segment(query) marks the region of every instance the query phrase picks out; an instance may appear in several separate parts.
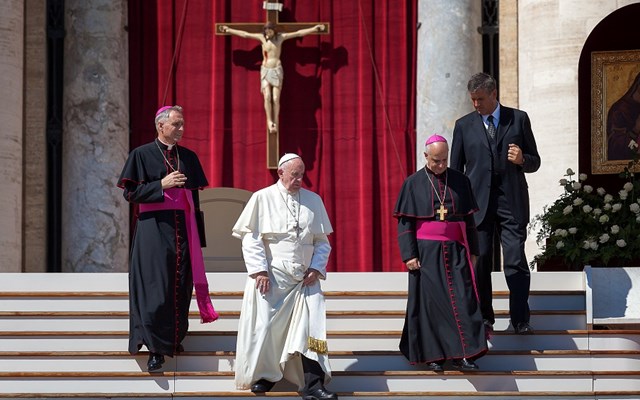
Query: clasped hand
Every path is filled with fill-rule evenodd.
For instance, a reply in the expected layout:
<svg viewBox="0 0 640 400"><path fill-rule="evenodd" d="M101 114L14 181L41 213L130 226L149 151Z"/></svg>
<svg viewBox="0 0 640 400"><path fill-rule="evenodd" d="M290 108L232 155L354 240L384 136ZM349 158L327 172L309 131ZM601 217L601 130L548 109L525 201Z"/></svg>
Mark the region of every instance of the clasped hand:
<svg viewBox="0 0 640 400"><path fill-rule="evenodd" d="M174 171L163 178L161 181L162 188L165 189L176 187L182 187L186 183L187 177L179 171Z"/></svg>
<svg viewBox="0 0 640 400"><path fill-rule="evenodd" d="M514 164L518 165L522 165L524 163L524 159L523 154L521 149L518 145L514 144L509 144L508 152L507 156L508 160Z"/></svg>
<svg viewBox="0 0 640 400"><path fill-rule="evenodd" d="M266 271L262 271L251 276L255 279L256 290L257 288L261 294L265 294L269 291L270 287L270 282L268 274ZM303 278L303 286L309 286L315 283L319 278L320 274L317 270L309 268L306 272Z"/></svg>
<svg viewBox="0 0 640 400"><path fill-rule="evenodd" d="M408 260L405 264L408 270L416 270L420 268L420 263L417 257L412 259Z"/></svg>

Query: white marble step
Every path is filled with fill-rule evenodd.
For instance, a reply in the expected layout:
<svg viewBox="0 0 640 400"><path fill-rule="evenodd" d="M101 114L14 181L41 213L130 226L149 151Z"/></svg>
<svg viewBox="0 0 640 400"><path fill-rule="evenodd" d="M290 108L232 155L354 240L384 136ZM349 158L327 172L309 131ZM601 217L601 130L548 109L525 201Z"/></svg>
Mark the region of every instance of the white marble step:
<svg viewBox="0 0 640 400"><path fill-rule="evenodd" d="M632 354L622 352L613 354L590 355L586 352L571 352L546 354L538 352L530 353L507 354L499 352L491 352L477 361L482 371L567 371L585 369L596 371L640 371L640 351ZM132 356L127 354L117 355L107 355L95 354L90 356L70 355L55 355L13 356L0 353L0 372L50 372L63 371L140 372L146 370L147 353ZM385 370L402 371L423 370L424 366L412 365L398 352L385 352L381 354L333 354L329 357L333 371L378 371ZM188 353L167 359L163 371L173 371L190 372L205 371L226 372L233 371L235 356L231 351L223 354L205 353L194 354Z"/></svg>
<svg viewBox="0 0 640 400"><path fill-rule="evenodd" d="M328 386L330 390L340 392L457 392L461 393L494 392L567 393L599 391L627 390L634 391L640 390L638 373L616 374L595 374L595 384L589 371L555 371L543 373L519 372L492 373L486 372L463 373L455 371L448 371L443 373L425 372L405 372L388 371L365 373L335 373L331 382ZM29 375L27 379L0 377L0 385L3 393L161 393L169 394L175 391L184 393L195 392L233 392L242 395L248 391L236 391L232 373L210 373L161 373L157 374L137 373L90 376L59 374L53 379L47 376ZM274 391L293 391L292 385L282 382L275 386Z"/></svg>
<svg viewBox="0 0 640 400"><path fill-rule="evenodd" d="M97 298L88 296L54 297L11 297L3 294L1 311L6 312L113 312L127 313L129 309L129 302L127 296ZM402 295L397 297L381 296L326 297L327 311L394 311L403 312L406 308L406 297ZM529 302L532 311L585 311L584 294L538 295L532 291ZM220 312L240 310L242 301L241 296L212 296L212 301L216 310ZM496 295L493 301L495 312L508 310L508 300L506 296ZM197 305L194 300L189 308L193 311L197 311Z"/></svg>
<svg viewBox="0 0 640 400"><path fill-rule="evenodd" d="M110 311L129 312L129 300L126 293L120 291L116 292L103 292L103 296L91 296L87 293L76 292L66 297L62 295L37 297L25 297L22 293L13 297L4 293L0 307L0 311ZM347 311L364 310L387 311L404 311L407 303L405 292L400 292L395 296L356 296L336 295L342 292L327 292L326 298L328 311ZM566 293L551 294L546 292L539 295L534 291L529 298L529 305L532 310L585 310L584 294ZM218 295L214 293L211 297L215 308L219 311L232 311L239 310L242 304L242 296L240 291L237 295ZM494 310L509 310L509 297L501 294L495 294L493 301ZM190 310L197 310L196 302L192 301ZM120 294L115 297L113 293Z"/></svg>
<svg viewBox="0 0 640 400"><path fill-rule="evenodd" d="M145 373L131 373L129 377L124 374L118 377L87 377L71 376L39 377L31 376L23 378L0 377L0 393L47 393L51 394L60 393L160 393L170 394L175 391L175 380L173 376L153 375ZM210 390L216 386L212 379L210 383ZM217 388L213 390L228 390ZM227 378L229 384L232 380Z"/></svg>
<svg viewBox="0 0 640 400"><path fill-rule="evenodd" d="M516 399L535 400L599 400L603 399L610 400L634 400L639 396L631 397L624 395L615 395L597 396L591 392L583 394L542 394L538 395L520 392L501 392L501 395L489 394L481 394L481 392L477 394L464 393L464 400L512 400ZM415 392L411 393L401 392L394 393L366 392L354 393L340 393L340 399L357 400L412 400L428 398L430 400L459 400L461 397L459 392L444 393L440 392ZM40 400L52 399L59 400L94 400L98 399L113 400L129 400L142 397L146 400L166 400L168 396L145 393L138 395L134 394L127 396L110 393L100 394L91 394L66 396L60 393L55 393L49 397L42 395L31 396L27 398L36 398ZM174 399L187 400L218 399L233 399L237 400L244 399L255 399L256 396L252 394L234 393L230 395L224 392L182 393L178 392L172 395ZM268 400L289 400L300 397L297 393L289 392L270 392ZM16 400L10 394L6 395L0 392L0 399L5 398Z"/></svg>
<svg viewBox="0 0 640 400"><path fill-rule="evenodd" d="M638 335L622 335L603 338L590 338L584 330L576 333L556 332L539 332L538 334L526 336L497 332L489 341L490 348L496 350L587 350L591 341L591 349L616 350L639 350ZM0 335L0 351L122 351L128 348L128 332L119 332L115 334L54 335L35 334L26 336L19 332L14 336ZM384 333L358 332L329 333L328 343L330 351L397 351L401 332ZM235 332L205 333L194 332L186 337L183 343L186 349L193 351L234 351L236 339Z"/></svg>
<svg viewBox="0 0 640 400"><path fill-rule="evenodd" d="M0 317L0 332L13 331L83 331L92 332L129 330L129 321L127 315L108 316L93 316L89 314L85 316L20 316ZM348 315L334 314L329 312L327 320L327 330L332 331L370 330L375 331L402 330L404 322L404 311L394 311L394 315L357 315L353 313ZM567 330L586 329L586 321L584 313L552 313L536 312L531 315L531 323L534 328L540 330ZM239 314L235 312L226 315L222 314L221 318L213 323L201 324L198 317L191 315L189 329L194 332L215 331L237 331ZM509 321L509 317L505 315L498 315L494 326L494 330L501 331L512 330Z"/></svg>
<svg viewBox="0 0 640 400"><path fill-rule="evenodd" d="M90 273L86 274L70 273L58 273L54 274L40 273L3 273L3 278L0 282L0 292L32 292L36 291L51 292L106 292L110 291L127 292L128 288L127 273ZM330 272L323 284L323 290L328 291L356 291L360 290L375 291L405 291L407 287L407 274L403 272L370 272L364 273ZM585 289L585 281L582 272L531 272L531 290L558 291L572 291ZM210 291L243 291L247 275L243 273L210 273L206 274L209 282ZM492 274L493 291L507 291L507 286L503 273L497 272Z"/></svg>

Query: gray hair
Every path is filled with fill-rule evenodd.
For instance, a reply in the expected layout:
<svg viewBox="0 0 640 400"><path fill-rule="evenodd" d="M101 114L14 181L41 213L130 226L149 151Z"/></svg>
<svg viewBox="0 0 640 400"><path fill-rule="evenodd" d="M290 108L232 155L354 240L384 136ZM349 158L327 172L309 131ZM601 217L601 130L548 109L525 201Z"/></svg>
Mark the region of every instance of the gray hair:
<svg viewBox="0 0 640 400"><path fill-rule="evenodd" d="M472 93L475 92L479 89L484 89L491 92L497 88L496 80L490 75L485 73L477 73L472 76L468 82L467 88L468 92Z"/></svg>
<svg viewBox="0 0 640 400"><path fill-rule="evenodd" d="M169 118L171 112L174 111L181 113L183 113L183 109L182 107L178 105L174 105L158 113L155 118L155 124L157 128L158 123L162 122L167 119Z"/></svg>

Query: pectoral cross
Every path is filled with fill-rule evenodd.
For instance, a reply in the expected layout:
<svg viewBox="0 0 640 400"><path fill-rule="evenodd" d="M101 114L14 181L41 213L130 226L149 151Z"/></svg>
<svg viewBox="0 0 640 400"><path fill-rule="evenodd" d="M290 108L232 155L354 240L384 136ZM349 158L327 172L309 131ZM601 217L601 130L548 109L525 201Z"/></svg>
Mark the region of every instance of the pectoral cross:
<svg viewBox="0 0 640 400"><path fill-rule="evenodd" d="M293 32L313 27L318 24L325 24L324 31L311 34L327 34L330 32L328 23L324 22L304 23L283 23L279 22L279 15L284 5L277 0L264 0L263 7L267 13L267 21L263 23L215 23L215 31L217 35L229 35L229 33L223 32L221 27L223 26L252 33L262 33L266 22L271 22L276 24L278 32ZM273 121L278 125L278 129L273 131L267 127L267 135L266 139L267 145L267 169L277 169L279 156L279 134L280 130L278 121Z"/></svg>
<svg viewBox="0 0 640 400"><path fill-rule="evenodd" d="M440 204L439 210L435 212L438 214L439 214L440 220L440 221L444 221L445 219L445 215L448 214L448 210L442 205L444 204Z"/></svg>
<svg viewBox="0 0 640 400"><path fill-rule="evenodd" d="M296 237L299 238L301 231L302 233L302 227L301 229L298 222L296 222L296 224L294 228L296 232Z"/></svg>

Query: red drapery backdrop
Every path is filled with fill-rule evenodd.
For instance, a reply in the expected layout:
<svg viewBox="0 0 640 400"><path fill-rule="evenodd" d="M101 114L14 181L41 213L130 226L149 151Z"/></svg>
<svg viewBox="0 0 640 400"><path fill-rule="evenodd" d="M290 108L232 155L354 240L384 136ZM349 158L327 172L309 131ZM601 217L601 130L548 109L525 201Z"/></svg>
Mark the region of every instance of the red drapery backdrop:
<svg viewBox="0 0 640 400"><path fill-rule="evenodd" d="M284 43L282 54L284 77L280 119L280 153L295 152L301 155L306 165L304 186L322 195L335 231L330 237L333 249L328 270L333 271L398 271L403 269L397 246L396 220L391 215L403 179L415 170L415 77L417 1L377 0L284 0L280 22L329 22L331 34L289 40ZM215 0L211 1L157 0L129 2L131 109L131 148L153 140L156 135L153 122L155 111L162 105L180 104L185 110L185 135L181 144L196 151L201 159L211 187L234 187L253 191L275 183L277 172L266 168L266 124L259 79L259 66L262 59L259 41L215 35L214 24L221 22L265 22L266 14L260 1Z"/></svg>

